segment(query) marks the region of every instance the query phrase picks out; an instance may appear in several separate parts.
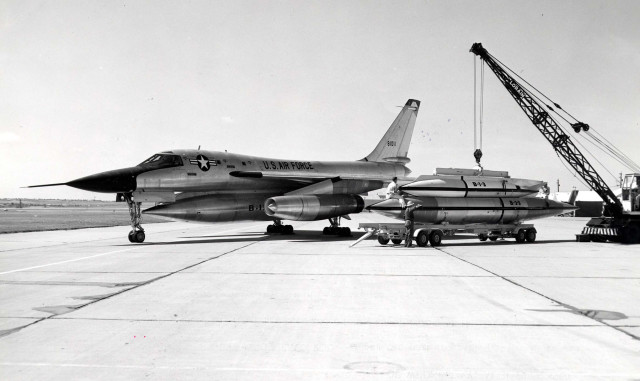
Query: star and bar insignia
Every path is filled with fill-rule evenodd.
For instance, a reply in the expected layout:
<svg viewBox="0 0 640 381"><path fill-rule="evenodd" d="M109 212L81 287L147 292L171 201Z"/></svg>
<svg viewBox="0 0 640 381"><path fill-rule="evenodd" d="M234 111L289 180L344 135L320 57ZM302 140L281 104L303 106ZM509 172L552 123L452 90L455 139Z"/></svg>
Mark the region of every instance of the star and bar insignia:
<svg viewBox="0 0 640 381"><path fill-rule="evenodd" d="M215 160L213 159L208 159L206 156L202 155L197 155L196 159L189 159L189 162L194 165L198 165L201 170L203 171L207 171L209 170L211 166L216 166L217 164Z"/></svg>

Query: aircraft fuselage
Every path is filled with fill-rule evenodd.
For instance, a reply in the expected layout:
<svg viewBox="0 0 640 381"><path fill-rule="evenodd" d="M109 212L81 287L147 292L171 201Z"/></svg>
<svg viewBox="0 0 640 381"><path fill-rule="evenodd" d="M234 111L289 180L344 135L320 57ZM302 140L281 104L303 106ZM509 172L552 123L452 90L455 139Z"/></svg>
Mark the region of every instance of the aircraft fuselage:
<svg viewBox="0 0 640 381"><path fill-rule="evenodd" d="M150 170L137 175L136 188L130 191L147 192L195 192L225 194L264 193L272 195L279 195L323 179L336 177L354 179L388 181L394 177L405 178L411 171L402 164L359 161L309 161L277 159L213 151L178 150L164 153L179 156L183 165L165 168ZM361 193L376 189L365 185L358 189L354 189L354 193Z"/></svg>

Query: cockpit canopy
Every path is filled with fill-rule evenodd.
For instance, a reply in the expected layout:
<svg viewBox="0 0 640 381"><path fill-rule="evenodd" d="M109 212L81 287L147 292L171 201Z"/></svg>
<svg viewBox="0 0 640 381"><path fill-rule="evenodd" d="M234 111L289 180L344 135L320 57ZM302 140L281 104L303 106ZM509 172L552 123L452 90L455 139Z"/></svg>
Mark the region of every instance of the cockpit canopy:
<svg viewBox="0 0 640 381"><path fill-rule="evenodd" d="M147 159L138 165L139 166L149 170L154 169L158 169L174 167L183 166L183 161L179 155L160 153L161 154L156 154Z"/></svg>

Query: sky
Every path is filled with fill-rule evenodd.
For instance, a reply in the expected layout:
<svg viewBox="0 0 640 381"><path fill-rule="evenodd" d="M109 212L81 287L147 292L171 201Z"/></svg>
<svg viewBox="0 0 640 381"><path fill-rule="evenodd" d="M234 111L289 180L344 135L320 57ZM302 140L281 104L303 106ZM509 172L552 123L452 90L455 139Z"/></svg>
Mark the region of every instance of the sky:
<svg viewBox="0 0 640 381"><path fill-rule="evenodd" d="M409 152L412 175L431 174L436 167L474 167L474 55L468 51L474 42L481 42L488 51L579 119L587 123L639 164L640 160L640 1L160 1L44 1L2 0L0 4L0 197L110 199L114 197L65 187L23 189L27 185L62 182L103 171L136 165L156 152L181 148L197 148L295 160L358 160L372 150L409 97L422 101ZM586 189L573 175L488 69L485 74L482 162L485 169L509 171L512 177L547 180L555 192L558 178L561 190ZM599 159L613 174L630 170L599 155ZM600 174L612 186L616 179L601 169Z"/></svg>

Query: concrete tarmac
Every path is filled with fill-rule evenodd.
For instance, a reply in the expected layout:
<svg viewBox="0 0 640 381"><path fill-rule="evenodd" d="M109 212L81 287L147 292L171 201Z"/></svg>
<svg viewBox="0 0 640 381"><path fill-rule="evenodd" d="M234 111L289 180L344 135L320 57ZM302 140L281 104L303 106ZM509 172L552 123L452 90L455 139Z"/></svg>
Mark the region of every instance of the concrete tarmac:
<svg viewBox="0 0 640 381"><path fill-rule="evenodd" d="M264 235L266 222L249 222L207 225L180 223L146 224L147 242L133 245L127 239L128 227L118 227L0 235L0 380L193 380L306 380L527 379L640 379L640 245L629 246L607 243L576 243L574 234L580 231L587 219L555 218L537 221L538 242L517 245L514 240L482 242L472 238L446 240L439 249L379 245L374 238L348 248L363 232L356 232L357 222L378 222L384 217L363 212L345 223L354 230L354 238L325 237L321 233L326 221L293 223L296 235Z"/></svg>

